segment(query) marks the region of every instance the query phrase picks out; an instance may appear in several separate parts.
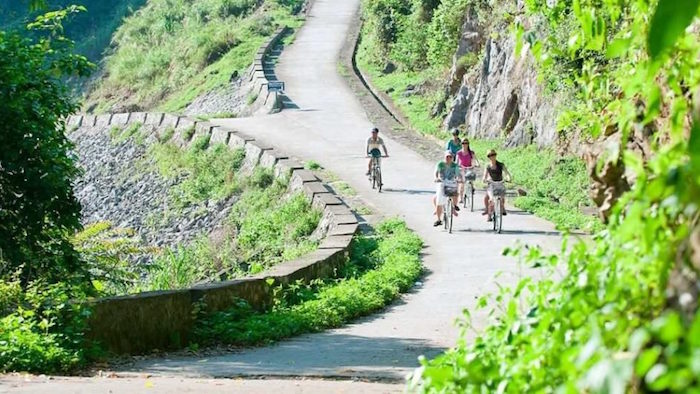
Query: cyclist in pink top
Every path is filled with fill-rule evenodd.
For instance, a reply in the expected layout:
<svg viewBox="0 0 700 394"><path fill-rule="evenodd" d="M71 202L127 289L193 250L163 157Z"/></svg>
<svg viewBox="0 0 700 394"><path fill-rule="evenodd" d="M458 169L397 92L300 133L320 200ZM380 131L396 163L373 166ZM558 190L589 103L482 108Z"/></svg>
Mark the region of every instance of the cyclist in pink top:
<svg viewBox="0 0 700 394"><path fill-rule="evenodd" d="M464 179L467 172L472 171L472 167L479 167L479 162L473 150L470 149L469 140L465 138L461 141L462 149L457 152L457 162L460 166L462 179ZM460 199L462 199L464 195L465 182L463 182L458 184L459 188L460 188L459 193Z"/></svg>

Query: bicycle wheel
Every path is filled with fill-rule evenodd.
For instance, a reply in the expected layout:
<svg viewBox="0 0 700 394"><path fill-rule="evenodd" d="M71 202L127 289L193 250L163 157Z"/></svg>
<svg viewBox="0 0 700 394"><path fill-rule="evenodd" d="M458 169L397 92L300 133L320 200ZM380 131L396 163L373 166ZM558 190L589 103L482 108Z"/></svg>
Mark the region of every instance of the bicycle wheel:
<svg viewBox="0 0 700 394"><path fill-rule="evenodd" d="M381 169L378 167L377 166L376 172L376 176L378 187L378 191L381 192L383 184L382 180L382 176Z"/></svg>
<svg viewBox="0 0 700 394"><path fill-rule="evenodd" d="M497 213L498 221L497 232L500 234L502 230L503 214L502 216L503 210L504 208L501 200L499 198L499 209Z"/></svg>
<svg viewBox="0 0 700 394"><path fill-rule="evenodd" d="M499 198L496 198L496 200L494 206L493 222L494 226L494 231L500 233L501 231L502 212L501 209L501 202Z"/></svg>
<svg viewBox="0 0 700 394"><path fill-rule="evenodd" d="M450 214L448 206L445 203L443 206L443 225L446 230L448 227L448 219Z"/></svg>
<svg viewBox="0 0 700 394"><path fill-rule="evenodd" d="M470 193L470 211L473 212L474 210L474 199L475 191L472 183L470 181L469 185Z"/></svg>
<svg viewBox="0 0 700 394"><path fill-rule="evenodd" d="M447 227L449 233L451 234L452 232L453 218L454 218L452 202L451 200L448 200L448 205L450 208L448 218L449 225Z"/></svg>
<svg viewBox="0 0 700 394"><path fill-rule="evenodd" d="M493 210L491 214L491 217L493 225L493 229L495 232L497 227L496 222L497 218L496 217L496 212L498 209L498 202L496 201L492 203L493 207Z"/></svg>

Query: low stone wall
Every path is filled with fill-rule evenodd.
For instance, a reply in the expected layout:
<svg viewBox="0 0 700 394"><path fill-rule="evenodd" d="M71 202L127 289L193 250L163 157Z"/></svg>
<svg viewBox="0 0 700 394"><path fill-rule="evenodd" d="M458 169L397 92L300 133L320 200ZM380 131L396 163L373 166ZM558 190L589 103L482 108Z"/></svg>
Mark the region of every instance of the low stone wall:
<svg viewBox="0 0 700 394"><path fill-rule="evenodd" d="M236 131L183 117L159 113L122 113L99 115L79 115L68 117L67 124L69 129L85 126L123 126L135 123L148 124L154 129L173 128L174 132L172 139L181 147L187 147L201 137L209 139L210 143L224 143L233 149L244 148L246 152L245 165L251 168L258 165L273 169L276 176L290 176L290 189L303 191L314 207L322 211L324 217L328 218L326 237L322 240L317 250L295 260L279 264L266 272L250 277L224 282L211 283L180 290L148 292L125 296L102 298L91 301L92 314L89 320L89 337L100 342L106 350L119 354L131 354L178 348L187 342L197 311L202 310L213 312L227 309L242 298L257 309L265 309L273 303L272 286L289 283L299 279L309 281L313 279L332 276L348 260L348 247L359 226L354 213L332 193L331 189L297 161L275 148L256 141L254 137ZM275 280L273 285L268 284L269 279Z"/></svg>
<svg viewBox="0 0 700 394"><path fill-rule="evenodd" d="M263 43L254 57L254 61L248 74L249 81L252 83L252 88L251 93L258 95L253 105L254 112L269 114L277 112L282 109L282 93L277 91L272 91L268 90L269 83L268 74L272 73L272 67L269 66L267 61L271 52L283 37L291 32L291 28L285 26L277 30L273 36Z"/></svg>

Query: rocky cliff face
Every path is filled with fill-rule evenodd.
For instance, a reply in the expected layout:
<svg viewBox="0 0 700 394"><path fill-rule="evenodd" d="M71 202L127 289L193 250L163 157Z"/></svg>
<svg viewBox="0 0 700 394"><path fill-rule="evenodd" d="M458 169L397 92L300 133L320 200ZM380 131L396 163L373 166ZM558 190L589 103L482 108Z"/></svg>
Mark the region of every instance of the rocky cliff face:
<svg viewBox="0 0 700 394"><path fill-rule="evenodd" d="M475 10L469 9L462 26L459 44L455 54L449 79L445 85L445 98L449 104L443 124L446 129L465 125L468 135L488 138L505 137L507 147L534 143L540 146L548 146L556 144L557 140L555 108L558 100L544 92L543 88L537 81L537 73L532 55L526 44L516 56L516 43L511 34L504 34L495 38L490 38L490 29L485 26L488 21L481 21ZM463 59L470 57L481 59L475 64L465 68Z"/></svg>

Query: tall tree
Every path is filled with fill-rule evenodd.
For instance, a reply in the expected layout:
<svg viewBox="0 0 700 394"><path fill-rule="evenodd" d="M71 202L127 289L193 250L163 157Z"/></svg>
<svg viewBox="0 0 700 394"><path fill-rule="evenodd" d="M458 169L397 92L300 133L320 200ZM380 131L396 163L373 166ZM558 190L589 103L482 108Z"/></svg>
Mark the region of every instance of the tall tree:
<svg viewBox="0 0 700 394"><path fill-rule="evenodd" d="M41 277L49 281L63 280L77 276L86 277L78 257L66 237L80 227L80 206L72 192L72 181L78 172L74 156L70 153L71 145L65 135L65 118L78 109L64 82L66 77L73 75L87 76L92 66L85 58L71 53L72 42L62 36L62 23L65 18L84 9L76 6L39 16L28 28L42 32L42 38L34 41L22 37L16 32L0 32L0 103L0 171L0 278L19 272L23 284Z"/></svg>

